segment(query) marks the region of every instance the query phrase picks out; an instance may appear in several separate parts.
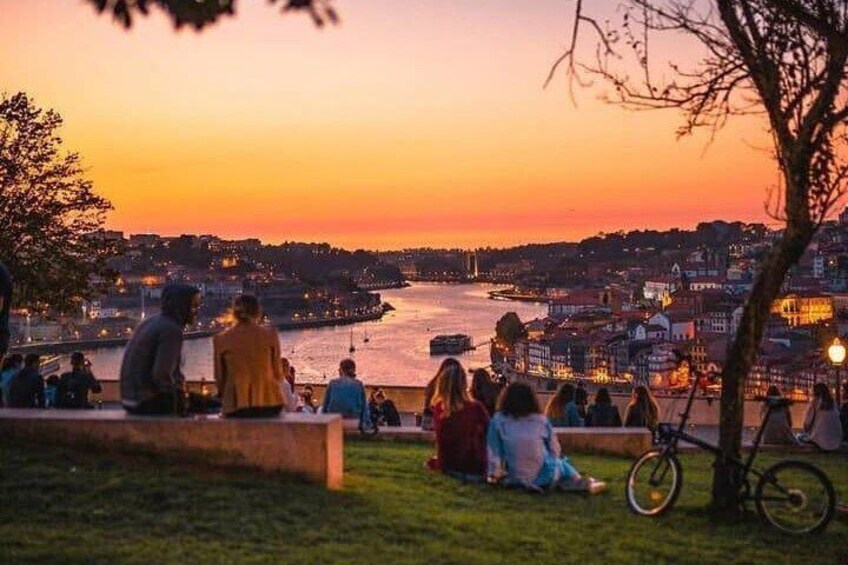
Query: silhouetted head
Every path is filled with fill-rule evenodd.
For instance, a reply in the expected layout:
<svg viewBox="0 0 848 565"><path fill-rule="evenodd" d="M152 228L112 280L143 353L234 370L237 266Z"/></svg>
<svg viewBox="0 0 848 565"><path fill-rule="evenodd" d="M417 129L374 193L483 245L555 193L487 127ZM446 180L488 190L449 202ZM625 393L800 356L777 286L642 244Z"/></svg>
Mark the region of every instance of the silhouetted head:
<svg viewBox="0 0 848 565"><path fill-rule="evenodd" d="M507 386L499 400L499 411L505 415L515 418L520 418L528 415L540 413L540 407L536 396L533 390L528 384L517 382Z"/></svg>
<svg viewBox="0 0 848 565"><path fill-rule="evenodd" d="M611 399L610 394L607 388L603 387L598 389L595 396L595 404L611 404Z"/></svg>
<svg viewBox="0 0 848 565"><path fill-rule="evenodd" d="M23 355L15 353L7 356L3 362L2 368L0 370L4 371L12 369L19 370L23 365Z"/></svg>
<svg viewBox="0 0 848 565"><path fill-rule="evenodd" d="M574 402L579 405L585 406L588 401L588 394L585 388L582 383L579 383L574 393Z"/></svg>
<svg viewBox="0 0 848 565"><path fill-rule="evenodd" d="M819 382L814 385L813 390L814 399L819 400L819 407L823 410L831 410L834 406L834 401L829 388L825 383Z"/></svg>
<svg viewBox="0 0 848 565"><path fill-rule="evenodd" d="M341 361L339 367L339 375L354 378L356 377L356 365L353 359L347 358Z"/></svg>
<svg viewBox="0 0 848 565"><path fill-rule="evenodd" d="M72 353L70 358L71 368L79 370L85 367L85 357L84 353L78 351L73 353Z"/></svg>
<svg viewBox="0 0 848 565"><path fill-rule="evenodd" d="M200 307L200 291L195 286L180 284L173 284L165 287L162 293L161 304L161 310L162 314L172 319L182 326L189 325L195 321Z"/></svg>
<svg viewBox="0 0 848 565"><path fill-rule="evenodd" d="M26 355L24 359L24 367L28 369L39 369L41 362L41 357L37 354L31 353Z"/></svg>
<svg viewBox="0 0 848 565"><path fill-rule="evenodd" d="M261 317L261 309L258 298L248 294L243 294L234 298L232 304L232 313L234 318L237 323L258 323Z"/></svg>
<svg viewBox="0 0 848 565"><path fill-rule="evenodd" d="M767 390L767 396L770 397L780 397L781 395L780 391L776 385L770 385Z"/></svg>

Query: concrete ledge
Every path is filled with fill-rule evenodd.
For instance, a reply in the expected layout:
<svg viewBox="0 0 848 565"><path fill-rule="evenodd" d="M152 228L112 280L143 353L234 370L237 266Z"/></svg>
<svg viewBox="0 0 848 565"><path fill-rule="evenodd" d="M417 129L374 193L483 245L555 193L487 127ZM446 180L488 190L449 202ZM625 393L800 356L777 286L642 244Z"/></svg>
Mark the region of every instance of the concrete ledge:
<svg viewBox="0 0 848 565"><path fill-rule="evenodd" d="M647 429L633 428L554 428L564 454L579 453L594 453L633 457L637 457L652 447L652 435ZM378 433L370 437L377 439L390 441L397 440L435 442L435 432L423 430L419 427L403 426L401 427L381 427ZM344 434L353 437L360 435L357 420L343 420Z"/></svg>
<svg viewBox="0 0 848 565"><path fill-rule="evenodd" d="M341 417L334 415L285 414L277 418L229 420L216 417L177 418L172 416L152 417L130 415L121 410L55 410L1 409L0 414L0 436L10 437L14 436L76 446L100 446L127 451L138 449L176 459L202 458L205 462L223 466L250 467L273 472L280 471L299 475L332 489L341 488L343 481L343 438Z"/></svg>
<svg viewBox="0 0 848 565"><path fill-rule="evenodd" d="M585 427L579 428L558 428L554 429L564 453L593 453L637 457L652 447L652 435L649 430L640 428Z"/></svg>

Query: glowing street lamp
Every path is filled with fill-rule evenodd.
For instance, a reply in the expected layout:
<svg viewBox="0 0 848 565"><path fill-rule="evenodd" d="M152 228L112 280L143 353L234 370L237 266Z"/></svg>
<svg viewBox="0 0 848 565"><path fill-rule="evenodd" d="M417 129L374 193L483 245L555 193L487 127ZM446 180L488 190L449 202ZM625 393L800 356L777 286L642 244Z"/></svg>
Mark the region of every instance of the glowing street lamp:
<svg viewBox="0 0 848 565"><path fill-rule="evenodd" d="M842 343L839 337L835 337L832 343L828 348L827 353L831 363L835 366L837 379L836 388L836 399L837 405L841 405L841 367L846 357L846 348Z"/></svg>

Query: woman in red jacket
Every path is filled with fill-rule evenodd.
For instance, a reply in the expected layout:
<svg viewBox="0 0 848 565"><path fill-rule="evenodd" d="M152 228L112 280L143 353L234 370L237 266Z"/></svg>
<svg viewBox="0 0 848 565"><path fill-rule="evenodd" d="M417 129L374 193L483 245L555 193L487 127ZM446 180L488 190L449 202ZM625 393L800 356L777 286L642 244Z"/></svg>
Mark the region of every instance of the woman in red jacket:
<svg viewBox="0 0 848 565"><path fill-rule="evenodd" d="M444 363L437 376L435 391L433 398L433 419L436 438L437 454L427 463L430 468L464 480L482 480L485 475L487 465L486 448L486 435L489 419L488 412L482 404L470 398L467 389L465 370L458 361L451 363Z"/></svg>

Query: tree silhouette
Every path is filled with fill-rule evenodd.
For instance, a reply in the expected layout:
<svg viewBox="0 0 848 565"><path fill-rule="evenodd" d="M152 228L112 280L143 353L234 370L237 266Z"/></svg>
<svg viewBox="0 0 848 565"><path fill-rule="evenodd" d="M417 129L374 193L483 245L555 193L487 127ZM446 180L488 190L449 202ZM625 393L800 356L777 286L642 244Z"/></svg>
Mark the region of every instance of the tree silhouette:
<svg viewBox="0 0 848 565"><path fill-rule="evenodd" d="M797 263L821 223L846 191L848 94L848 2L844 0L631 0L624 1L620 23L600 22L584 9L582 0L578 0L569 46L553 66L548 81L564 65L572 95L574 85L590 86L596 78L613 89L605 98L628 109L679 109L685 117L677 135L686 135L705 127L714 135L732 116L755 114L763 117L773 140L773 154L780 174L778 186L769 189L768 210L785 225L782 236L761 260L753 288L745 304L742 320L724 367L720 424L720 447L738 456L741 448L745 379L756 358L771 304L778 295L789 269ZM717 459L713 483L713 506L723 510L736 510L738 488L731 467ZM701 47L701 58L685 66L652 46L659 33L694 42ZM581 31L590 33L589 52L581 50L587 45ZM632 74L626 66L629 62L639 71Z"/></svg>
<svg viewBox="0 0 848 565"><path fill-rule="evenodd" d="M63 120L55 111L39 109L25 93L18 93L10 97L0 96L0 256L14 276L17 289L16 306L43 310L49 307L59 312L71 310L92 292L92 280L98 276L108 276L104 261L115 252L115 244L105 240L101 233L106 213L112 207L108 201L94 193L91 181L86 178L78 154L61 152L62 141L57 132Z"/></svg>
<svg viewBox="0 0 848 565"><path fill-rule="evenodd" d="M100 13L110 13L114 19L126 28L131 27L139 16L147 16L152 11L159 11L166 15L177 29L187 26L200 30L226 17L235 16L238 0L87 0ZM271 4L281 6L281 12L299 11L307 13L318 27L328 24L337 24L339 19L329 0L270 0Z"/></svg>

